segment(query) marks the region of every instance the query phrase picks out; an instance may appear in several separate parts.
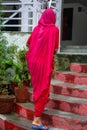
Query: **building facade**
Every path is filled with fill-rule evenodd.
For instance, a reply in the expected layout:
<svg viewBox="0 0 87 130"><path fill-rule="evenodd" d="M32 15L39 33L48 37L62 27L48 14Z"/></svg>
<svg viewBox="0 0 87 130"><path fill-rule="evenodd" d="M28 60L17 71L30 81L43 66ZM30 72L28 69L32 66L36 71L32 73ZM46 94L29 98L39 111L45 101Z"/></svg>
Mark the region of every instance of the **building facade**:
<svg viewBox="0 0 87 130"><path fill-rule="evenodd" d="M38 20L41 14L45 8L50 7L54 9L56 13L57 19L56 25L59 27L60 33L60 46L58 52L59 53L68 53L72 54L73 53L83 54L87 54L87 0L76 0L74 3L73 0L11 0L3 0L1 4L2 4L2 12L3 14L1 18L3 22L2 23L1 27L2 31L7 31L5 32L12 31L20 32L31 33L32 31L32 30L37 23Z"/></svg>

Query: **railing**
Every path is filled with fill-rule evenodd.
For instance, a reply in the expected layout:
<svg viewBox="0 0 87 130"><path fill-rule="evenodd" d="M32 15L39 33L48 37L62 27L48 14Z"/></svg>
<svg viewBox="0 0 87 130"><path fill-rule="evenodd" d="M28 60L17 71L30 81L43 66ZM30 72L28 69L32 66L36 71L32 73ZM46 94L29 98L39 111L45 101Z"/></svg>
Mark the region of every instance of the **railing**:
<svg viewBox="0 0 87 130"><path fill-rule="evenodd" d="M0 29L2 30L9 31L13 31L28 32L32 32L32 29L35 27L42 12L45 8L49 7L53 8L56 12L56 24L59 28L59 50L58 50L60 53L60 49L61 33L61 20L62 4L62 0L20 0L20 2L11 1L9 2L9 0L8 1L8 2L2 2L1 4L3 9L1 10L0 11L1 12L3 13L2 17L0 19L3 21L1 25L0 24Z"/></svg>
<svg viewBox="0 0 87 130"><path fill-rule="evenodd" d="M46 8L46 6L53 8L55 11L56 9L57 23L58 27L60 23L60 14L59 16L60 12L58 11L60 10L61 11L59 7L62 5L59 4L62 3L62 0L20 0L20 2L15 2L15 0L14 1L3 2L1 4L3 9L1 10L0 11L1 12L3 13L2 17L0 18L3 22L2 21L2 25L0 25L0 28L1 26L2 30L13 31L30 32L31 32L34 27L37 23L38 19L40 16L44 8ZM59 8L59 10L57 9Z"/></svg>
<svg viewBox="0 0 87 130"><path fill-rule="evenodd" d="M1 10L0 11L1 12L3 13L2 17L0 19L4 20L3 21L1 26L0 24L0 27L2 27L2 30L7 30L8 32L8 30L12 31L10 30L14 31L12 30L16 31L16 30L24 32L30 31L30 33L33 27L33 2L2 2L1 4L3 9Z"/></svg>

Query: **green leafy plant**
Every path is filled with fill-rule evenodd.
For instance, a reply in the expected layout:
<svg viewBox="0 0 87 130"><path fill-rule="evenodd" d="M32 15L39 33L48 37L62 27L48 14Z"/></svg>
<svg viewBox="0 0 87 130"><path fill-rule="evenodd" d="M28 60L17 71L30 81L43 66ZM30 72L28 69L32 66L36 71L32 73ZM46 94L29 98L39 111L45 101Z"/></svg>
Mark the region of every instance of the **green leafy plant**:
<svg viewBox="0 0 87 130"><path fill-rule="evenodd" d="M22 79L23 76L21 72L22 65L19 63L14 63L15 69L15 75L11 78L11 82L15 83L19 86L17 87L21 87L19 88L23 87L23 77Z"/></svg>
<svg viewBox="0 0 87 130"><path fill-rule="evenodd" d="M69 71L70 69L70 65L72 62L75 63L73 62L78 63L87 63L87 55L69 55L59 54L55 54L55 58L54 62L55 66L55 71Z"/></svg>
<svg viewBox="0 0 87 130"><path fill-rule="evenodd" d="M10 80L15 74L15 67L13 66L15 58L16 57L12 54L15 54L17 51L17 46L14 45L8 46L8 43L6 37L5 38L1 32L0 39L0 91L1 89L0 93L4 94L3 91L4 88L6 90L7 88L9 92L9 89L8 89L10 85ZM7 94L9 93L8 91Z"/></svg>
<svg viewBox="0 0 87 130"><path fill-rule="evenodd" d="M23 87L23 85L24 81L28 81L30 84L30 76L27 66L25 57L26 51L25 47L22 51L21 49L19 50L18 51L16 57L17 60L16 61L14 64L14 65L16 69L14 77L12 77L11 81L17 83L19 88ZM30 86L30 85L31 84L27 85Z"/></svg>
<svg viewBox="0 0 87 130"><path fill-rule="evenodd" d="M27 67L25 55L26 55L26 49L25 48L22 50L20 49L17 54L17 57L18 61L21 65L21 74L24 76L22 78L26 80L30 79L29 78L29 74L28 67Z"/></svg>

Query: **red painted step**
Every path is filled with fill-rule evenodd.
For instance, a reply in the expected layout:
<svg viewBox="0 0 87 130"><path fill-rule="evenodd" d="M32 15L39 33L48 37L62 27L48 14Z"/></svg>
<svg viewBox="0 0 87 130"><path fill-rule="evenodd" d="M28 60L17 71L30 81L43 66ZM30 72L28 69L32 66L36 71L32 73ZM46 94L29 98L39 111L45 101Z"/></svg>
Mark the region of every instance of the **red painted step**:
<svg viewBox="0 0 87 130"><path fill-rule="evenodd" d="M87 85L87 74L83 73L69 72L55 72L54 75L54 79L65 82L72 83L76 84Z"/></svg>
<svg viewBox="0 0 87 130"><path fill-rule="evenodd" d="M9 114L0 114L0 129L5 130L32 130L30 126L31 126L31 121L26 119L26 118L21 117L17 114L13 113Z"/></svg>
<svg viewBox="0 0 87 130"><path fill-rule="evenodd" d="M87 99L85 99L73 97L61 95L51 93L50 99L47 105L48 108L58 109L63 111L70 112L78 114L87 115Z"/></svg>
<svg viewBox="0 0 87 130"><path fill-rule="evenodd" d="M59 109L67 112L74 112L72 113L87 115L87 99L85 98L74 97L61 95L56 94L52 93L51 92L49 99L49 103L48 101L47 107L55 109ZM30 94L32 98L32 92L30 92ZM32 102L31 97L30 99L31 100L28 100Z"/></svg>
<svg viewBox="0 0 87 130"><path fill-rule="evenodd" d="M69 96L83 98L87 98L87 86L85 85L80 85L69 83L63 82L56 80L52 80L51 83L51 87L50 91L53 93L58 94Z"/></svg>
<svg viewBox="0 0 87 130"><path fill-rule="evenodd" d="M67 96L55 94L51 93L50 98L49 96L49 101L46 107L56 109L62 110L68 112L72 112L78 114L87 115L87 99L83 98L79 98ZM31 94L32 96L32 93ZM30 100L31 102L31 99Z"/></svg>
<svg viewBox="0 0 87 130"><path fill-rule="evenodd" d="M87 116L80 115L68 112L65 112L54 109L56 110L53 109L50 109L45 113L43 115L43 121L49 125L52 126L59 128L64 128L66 130L87 130ZM33 117L33 111L34 107L32 103L22 103L18 104L18 103L15 105L15 109L16 113L20 114L22 116L28 119L32 119Z"/></svg>
<svg viewBox="0 0 87 130"><path fill-rule="evenodd" d="M80 72L87 73L87 64L75 63L71 63L70 66L70 71L76 72Z"/></svg>
<svg viewBox="0 0 87 130"><path fill-rule="evenodd" d="M19 115L15 113L10 113L12 114L0 114L0 130L32 130L31 126L32 122L32 121L20 116L21 115ZM65 130L63 129L62 129L51 127L50 130Z"/></svg>

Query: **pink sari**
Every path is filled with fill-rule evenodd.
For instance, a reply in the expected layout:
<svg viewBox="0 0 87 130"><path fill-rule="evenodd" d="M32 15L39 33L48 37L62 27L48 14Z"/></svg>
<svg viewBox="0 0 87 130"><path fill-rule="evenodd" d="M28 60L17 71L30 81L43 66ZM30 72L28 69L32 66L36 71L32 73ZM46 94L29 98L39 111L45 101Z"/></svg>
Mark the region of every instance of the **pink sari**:
<svg viewBox="0 0 87 130"><path fill-rule="evenodd" d="M26 54L26 59L31 76L32 83L33 89L34 102L35 101L36 101L43 95L43 91L49 89L51 78L52 72L54 68L54 50L58 48L59 32L58 28L55 25L55 20L56 22L55 15L52 9L48 8L50 9L47 9L43 12L41 17L39 21L37 26L34 29L32 33L27 42L27 44L31 44L30 45L29 49Z"/></svg>

